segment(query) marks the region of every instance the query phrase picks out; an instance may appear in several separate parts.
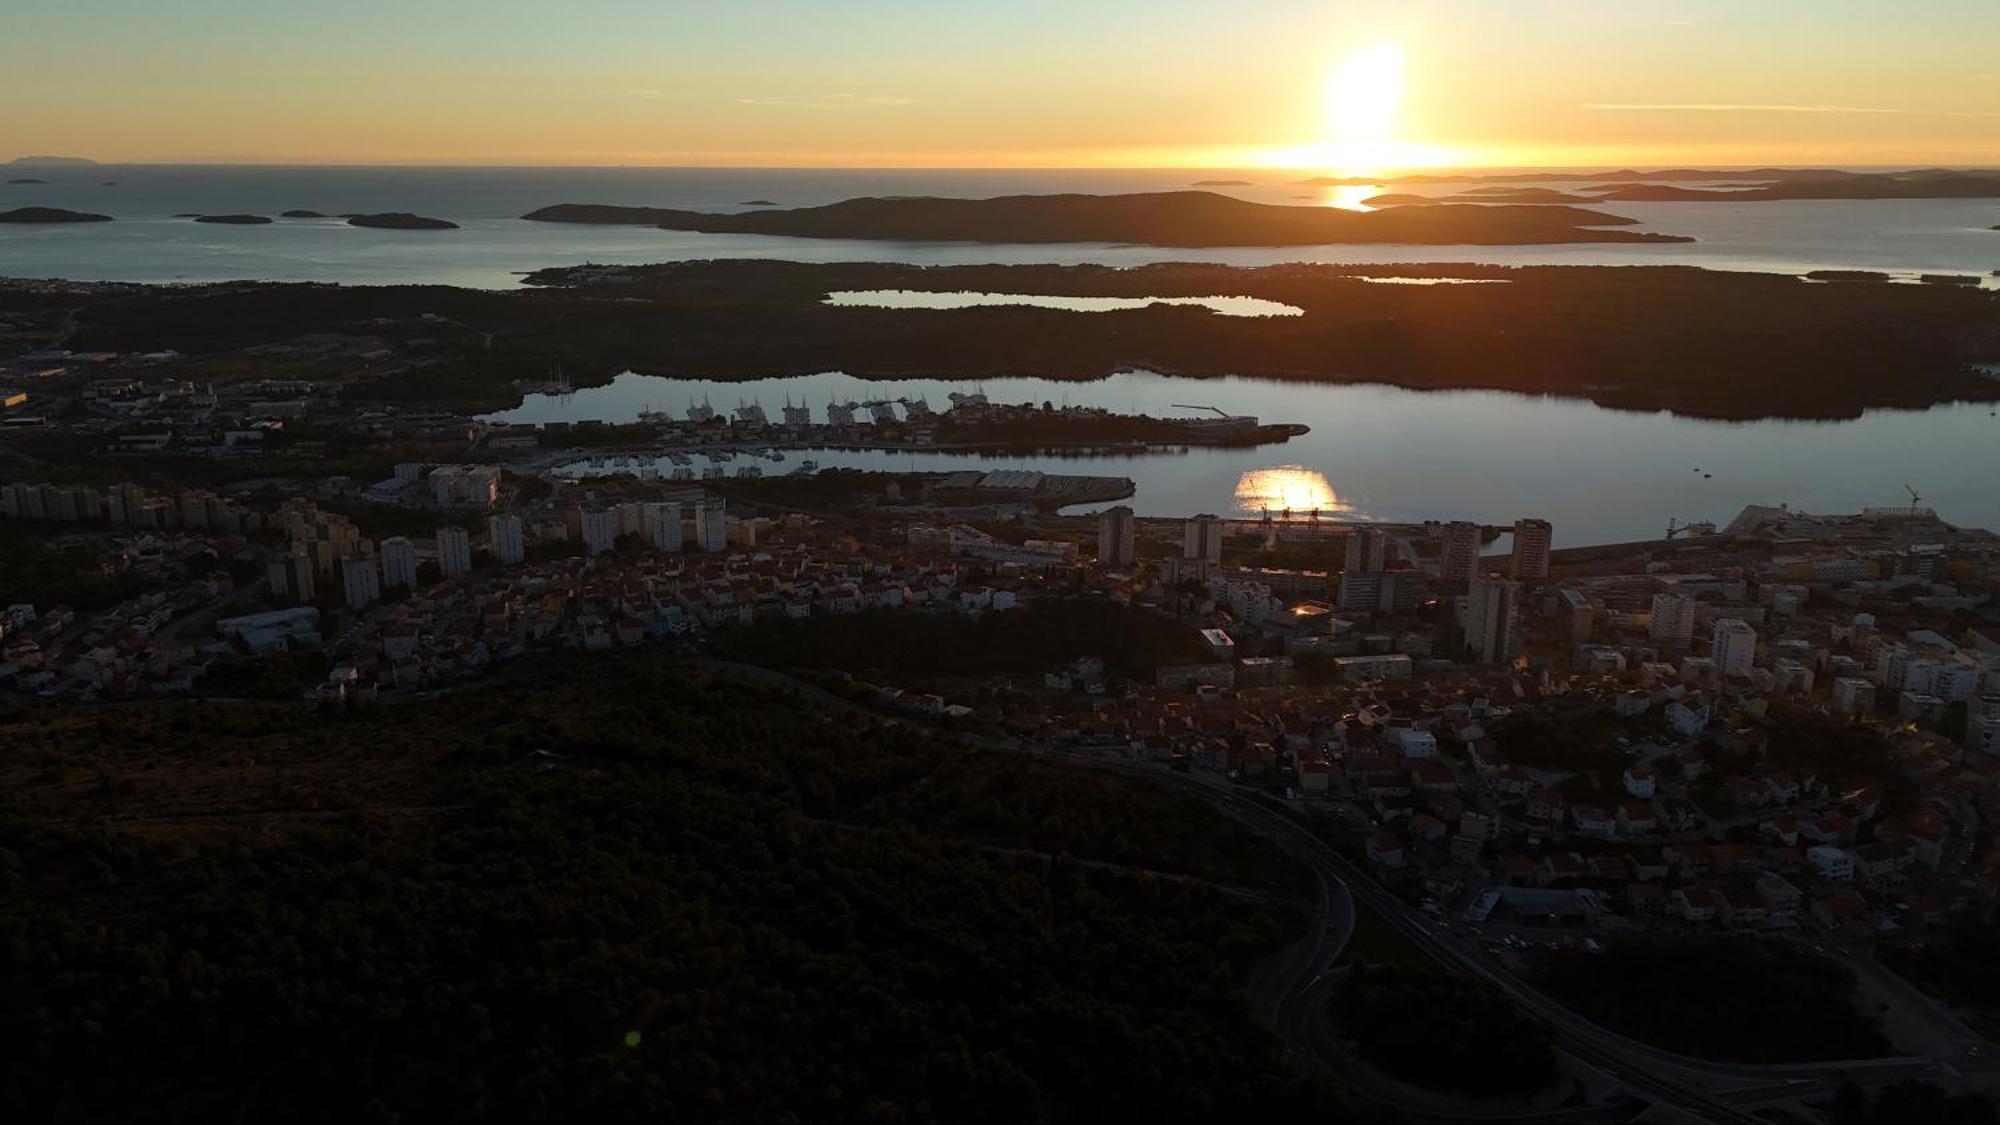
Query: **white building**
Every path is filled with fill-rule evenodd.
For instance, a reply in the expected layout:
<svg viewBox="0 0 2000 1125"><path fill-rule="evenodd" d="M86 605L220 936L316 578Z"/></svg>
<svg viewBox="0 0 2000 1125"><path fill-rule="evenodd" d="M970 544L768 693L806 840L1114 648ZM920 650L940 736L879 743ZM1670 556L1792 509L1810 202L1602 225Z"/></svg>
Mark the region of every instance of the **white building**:
<svg viewBox="0 0 2000 1125"><path fill-rule="evenodd" d="M1552 536L1552 527L1548 521L1537 519L1520 519L1515 522L1509 576L1517 581L1538 581L1548 578Z"/></svg>
<svg viewBox="0 0 2000 1125"><path fill-rule="evenodd" d="M437 541L440 571L446 578L469 573L472 568L470 537L468 532L462 527L451 525L439 529Z"/></svg>
<svg viewBox="0 0 2000 1125"><path fill-rule="evenodd" d="M381 599L381 579L377 561L373 555L360 555L343 558L339 564L346 606L358 610L374 604Z"/></svg>
<svg viewBox="0 0 2000 1125"><path fill-rule="evenodd" d="M442 507L457 507L461 506L490 507L498 500L500 469L495 466L467 465L447 465L431 470L427 477L435 502Z"/></svg>
<svg viewBox="0 0 2000 1125"><path fill-rule="evenodd" d="M520 565L525 559L525 545L523 523L519 516L511 514L500 514L489 518L488 525L490 549L498 562L508 566Z"/></svg>
<svg viewBox="0 0 2000 1125"><path fill-rule="evenodd" d="M1478 662L1488 664L1511 663L1520 653L1520 584L1510 579L1480 577L1473 580L1465 605L1463 621L1467 650Z"/></svg>
<svg viewBox="0 0 2000 1125"><path fill-rule="evenodd" d="M2000 693L1987 693L1968 701L1968 709L1965 748L2000 756Z"/></svg>
<svg viewBox="0 0 2000 1125"><path fill-rule="evenodd" d="M1130 567L1136 557L1136 523L1133 510L1129 506L1117 505L1100 514L1098 522L1098 560L1101 567L1108 571L1121 571Z"/></svg>
<svg viewBox="0 0 2000 1125"><path fill-rule="evenodd" d="M705 552L719 553L728 551L726 505L721 499L708 499L695 504L694 518L698 549Z"/></svg>
<svg viewBox="0 0 2000 1125"><path fill-rule="evenodd" d="M647 542L656 549L665 552L676 553L682 550L684 538L681 505L676 502L646 503L644 513L644 534Z"/></svg>
<svg viewBox="0 0 2000 1125"><path fill-rule="evenodd" d="M382 579L384 587L393 589L399 587L409 590L415 590L417 585L417 556L414 544L407 537L395 536L383 540L381 544Z"/></svg>
<svg viewBox="0 0 2000 1125"><path fill-rule="evenodd" d="M1840 677L1833 682L1832 699L1833 710L1838 714L1850 716L1870 714L1874 709L1876 688L1870 681L1857 677Z"/></svg>
<svg viewBox="0 0 2000 1125"><path fill-rule="evenodd" d="M1684 648L1691 644L1694 628L1696 603L1693 598L1681 594L1659 593L1652 598L1649 637L1655 643Z"/></svg>
<svg viewBox="0 0 2000 1125"><path fill-rule="evenodd" d="M1342 570L1346 574L1379 573L1386 569L1388 537L1384 531L1370 527L1360 527L1351 532L1346 539Z"/></svg>
<svg viewBox="0 0 2000 1125"><path fill-rule="evenodd" d="M1747 675L1754 664L1758 633L1746 622L1737 618L1724 618L1716 620L1712 636L1710 657L1723 675Z"/></svg>
<svg viewBox="0 0 2000 1125"><path fill-rule="evenodd" d="M1481 544L1481 529L1479 525L1466 521L1452 521L1444 526L1442 558L1440 575L1443 583L1448 589L1463 590L1468 588L1478 569Z"/></svg>
<svg viewBox="0 0 2000 1125"><path fill-rule="evenodd" d="M1220 565L1222 551L1223 523L1213 514L1200 514L1187 521L1184 527L1184 538L1182 555L1184 559L1205 561L1211 565Z"/></svg>
<svg viewBox="0 0 2000 1125"><path fill-rule="evenodd" d="M587 554L594 555L606 553L613 549L618 533L618 517L615 509L595 509L582 512L581 529L582 538Z"/></svg>

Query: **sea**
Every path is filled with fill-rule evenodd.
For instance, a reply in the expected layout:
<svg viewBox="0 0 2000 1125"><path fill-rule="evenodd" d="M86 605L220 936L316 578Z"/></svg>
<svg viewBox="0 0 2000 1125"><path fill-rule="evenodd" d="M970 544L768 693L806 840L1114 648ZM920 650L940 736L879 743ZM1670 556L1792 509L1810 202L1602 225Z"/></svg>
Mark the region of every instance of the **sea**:
<svg viewBox="0 0 2000 1125"><path fill-rule="evenodd" d="M42 226L0 224L0 276L173 283L258 280L515 288L525 272L556 265L740 258L830 262L1141 264L1160 261L1627 265L1670 264L1787 273L1833 268L1881 270L1912 281L1921 273L1973 274L2000 285L2000 200L1819 201L1610 203L1601 209L1640 220L1636 229L1691 236L1694 243L1503 247L1374 245L1188 249L1105 244L1025 245L824 240L524 222L518 216L553 202L613 203L721 211L823 204L860 196L950 196L1183 190L1202 180L1247 180L1203 188L1261 202L1351 206L1370 190L1301 185L1298 173L1166 170L967 170L366 167L99 165L93 167L0 167L0 181L34 177L44 184L0 183L0 210L36 204L112 215L114 223ZM630 419L649 407L684 415L688 402L706 397L719 409L755 400L773 414L787 397L810 403L925 397L941 408L949 391L983 391L996 401L1051 401L1171 414L1192 403L1313 427L1288 445L1150 456L998 458L821 451L819 464L902 468L1017 467L1130 476L1139 484L1132 506L1153 516L1295 510L1346 519L1549 518L1564 546L1653 538L1672 520L1726 520L1746 503L1783 503L1822 512L1901 504L1914 489L1949 522L2000 529L2000 418L1987 403L1872 411L1855 420L1724 422L1601 408L1575 399L1482 392L1418 392L1371 385L1309 385L1238 378L1190 380L1136 371L1089 383L1032 380L865 382L832 372L788 380L722 384L633 374L568 396L534 396L497 420ZM355 228L338 219L281 219L264 227L199 224L177 214L278 213L295 208L328 214L403 210L456 222L460 230L410 232Z"/></svg>

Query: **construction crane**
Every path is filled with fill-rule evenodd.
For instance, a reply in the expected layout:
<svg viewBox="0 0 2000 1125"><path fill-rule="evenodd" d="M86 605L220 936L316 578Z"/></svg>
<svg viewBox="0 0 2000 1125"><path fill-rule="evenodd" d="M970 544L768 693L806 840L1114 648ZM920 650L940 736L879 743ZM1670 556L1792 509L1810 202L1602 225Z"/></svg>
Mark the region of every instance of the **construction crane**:
<svg viewBox="0 0 2000 1125"><path fill-rule="evenodd" d="M1910 513L1914 515L1918 512L1920 502L1922 498L1916 490L1907 484L1903 486L1909 494L1911 499Z"/></svg>

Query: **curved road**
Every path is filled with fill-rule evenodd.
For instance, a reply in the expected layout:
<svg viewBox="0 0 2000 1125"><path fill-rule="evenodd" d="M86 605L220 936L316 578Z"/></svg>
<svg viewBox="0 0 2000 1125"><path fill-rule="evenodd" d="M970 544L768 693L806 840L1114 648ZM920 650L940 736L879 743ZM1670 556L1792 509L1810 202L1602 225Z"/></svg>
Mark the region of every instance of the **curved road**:
<svg viewBox="0 0 2000 1125"><path fill-rule="evenodd" d="M1325 999L1327 973L1353 934L1355 898L1369 905L1408 939L1439 962L1485 980L1555 1029L1558 1049L1639 1097L1675 1106L1703 1121L1766 1125L1748 1109L1773 1102L1828 1097L1843 1080L1871 1085L1904 1079L1948 1080L1974 1071L1989 1078L2000 1065L2000 1052L1983 1059L1967 1056L1945 1062L1921 1056L1773 1065L1732 1064L1677 1054L1626 1037L1574 1013L1495 962L1477 942L1466 942L1389 893L1363 870L1303 826L1216 778L1094 753L987 738L953 731L960 740L989 749L1023 751L1050 760L1173 784L1208 800L1221 814L1264 837L1306 865L1318 883L1312 927L1307 936L1266 966L1251 986L1252 1005L1268 1019L1300 1062L1324 1060L1329 1044L1315 1026ZM881 717L878 713L772 669L707 659L697 663L788 686L819 701ZM1545 1112L1498 1114L1481 1120L1583 1122L1621 1119L1630 1109L1600 1104Z"/></svg>

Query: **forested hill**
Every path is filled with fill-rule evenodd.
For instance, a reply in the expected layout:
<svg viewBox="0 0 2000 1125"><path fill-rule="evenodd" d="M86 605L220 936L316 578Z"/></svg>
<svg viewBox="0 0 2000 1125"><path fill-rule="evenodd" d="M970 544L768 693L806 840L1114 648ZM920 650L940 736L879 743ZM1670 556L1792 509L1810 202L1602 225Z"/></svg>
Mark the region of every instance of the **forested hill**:
<svg viewBox="0 0 2000 1125"><path fill-rule="evenodd" d="M1289 862L1196 803L1161 789L942 745L911 731L816 713L772 690L710 680L647 655L531 666L488 690L379 712L188 704L0 715L0 1040L9 1044L0 1097L21 1121L822 1121L1331 1120L1328 1094L1291 1074L1278 1041L1249 1014L1240 985L1249 962L1287 940L1299 875Z"/></svg>

